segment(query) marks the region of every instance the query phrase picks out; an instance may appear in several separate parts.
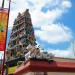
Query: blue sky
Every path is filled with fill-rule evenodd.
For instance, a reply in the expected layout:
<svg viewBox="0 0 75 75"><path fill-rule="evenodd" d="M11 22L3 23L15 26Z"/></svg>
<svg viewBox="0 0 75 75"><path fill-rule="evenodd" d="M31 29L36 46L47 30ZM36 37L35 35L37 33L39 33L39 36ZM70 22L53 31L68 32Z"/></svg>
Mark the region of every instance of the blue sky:
<svg viewBox="0 0 75 75"><path fill-rule="evenodd" d="M75 24L74 20L75 16L75 0L46 0L48 1L44 0L13 0L14 3L11 3L11 7L10 18L9 23L8 36L8 40L9 42L10 35L12 28L14 20L16 17L18 13L18 12L22 12L21 13L25 11L27 7L28 9L29 7L29 9L31 16L34 29L35 33L35 35L38 45L40 45L44 50L52 53L57 57L63 57L74 58L73 48L73 44L72 43L74 39L75 41ZM8 3L7 0L5 3L5 7L8 7Z"/></svg>

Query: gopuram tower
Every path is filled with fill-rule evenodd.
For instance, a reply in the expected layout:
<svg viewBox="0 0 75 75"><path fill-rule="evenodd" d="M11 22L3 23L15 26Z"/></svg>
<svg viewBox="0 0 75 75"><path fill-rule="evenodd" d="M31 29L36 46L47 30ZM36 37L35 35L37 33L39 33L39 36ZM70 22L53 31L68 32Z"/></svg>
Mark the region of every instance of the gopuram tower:
<svg viewBox="0 0 75 75"><path fill-rule="evenodd" d="M7 52L9 56L9 59L11 54L11 57L15 57L15 58L22 55L23 54L27 53L28 51L27 52L26 48L29 44L34 45L36 44L35 39L33 26L32 25L31 16L28 9L26 9L26 11L21 14L20 12L14 22L11 35L10 38L8 46L8 52Z"/></svg>

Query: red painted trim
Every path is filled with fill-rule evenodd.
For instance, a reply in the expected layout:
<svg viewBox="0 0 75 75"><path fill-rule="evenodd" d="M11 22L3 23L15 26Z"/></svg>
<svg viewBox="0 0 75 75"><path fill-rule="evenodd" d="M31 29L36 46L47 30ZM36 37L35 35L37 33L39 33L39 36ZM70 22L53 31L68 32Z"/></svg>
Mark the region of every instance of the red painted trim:
<svg viewBox="0 0 75 75"><path fill-rule="evenodd" d="M71 62L51 62L51 63L44 61L33 61L31 60L29 61L24 65L19 68L18 68L14 74L15 75L22 75L23 73L32 72L75 72L75 63Z"/></svg>

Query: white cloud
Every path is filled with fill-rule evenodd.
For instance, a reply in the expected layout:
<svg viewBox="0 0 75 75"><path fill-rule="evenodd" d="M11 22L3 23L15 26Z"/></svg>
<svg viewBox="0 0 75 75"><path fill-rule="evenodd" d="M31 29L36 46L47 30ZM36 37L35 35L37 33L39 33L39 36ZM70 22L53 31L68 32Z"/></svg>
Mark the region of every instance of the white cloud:
<svg viewBox="0 0 75 75"><path fill-rule="evenodd" d="M39 0L41 1L37 0L12 0L16 3L11 3L11 13L10 17L11 21L11 24L9 22L9 27L12 27L13 21L15 19L16 15L18 12L22 12L25 11L26 8L29 8L30 10L31 15L32 17L32 21L35 28L36 25L36 27L41 25L53 23L55 20L56 22L56 19L60 18L64 13L66 10L72 6L70 1L68 0L60 0L62 1L58 0L46 0L48 1L44 0ZM40 10L44 7L47 7L48 11L45 13ZM15 14L12 14L13 11Z"/></svg>
<svg viewBox="0 0 75 75"><path fill-rule="evenodd" d="M41 12L41 11L36 10L32 13L31 17L32 15L32 21L34 25L35 28L38 24L38 27L40 25L41 26L47 24L53 23L55 20L59 18L59 16L61 16L62 11L59 9L54 9L56 10L49 11L46 13ZM36 16L36 14L37 14L37 15Z"/></svg>
<svg viewBox="0 0 75 75"><path fill-rule="evenodd" d="M70 8L72 5L70 1L66 0L64 1L63 1L61 6L64 8L67 7L65 8Z"/></svg>
<svg viewBox="0 0 75 75"><path fill-rule="evenodd" d="M2 0L0 0L0 8L2 4Z"/></svg>
<svg viewBox="0 0 75 75"><path fill-rule="evenodd" d="M74 53L70 50L62 50L58 49L54 50L53 49L49 49L48 52L54 54L56 58L57 57L58 57L71 58L75 58Z"/></svg>
<svg viewBox="0 0 75 75"><path fill-rule="evenodd" d="M30 1L35 5L31 8L30 6L29 8L34 10L30 10L30 11L32 15L31 14L32 18L32 21L35 26L40 25L49 24L47 23L52 23L58 19L70 8L72 7L70 6L72 6L70 1L68 0L60 0L62 1L58 0L53 0L55 1L51 0L47 0L49 1L44 0L38 1L40 0L32 0L34 1L28 0ZM44 7L47 9L47 12L45 13L40 10ZM41 1L42 1L42 2L41 3ZM37 5L37 3L38 3L38 4ZM29 6L29 5L28 4L28 6Z"/></svg>
<svg viewBox="0 0 75 75"><path fill-rule="evenodd" d="M41 30L35 30L35 35L40 38L40 39L44 41L52 44L56 44L61 42L70 41L73 37L72 38L72 33L70 29L66 26L60 25L61 24L57 25L59 24L55 25L57 24L53 24L51 25L47 25L41 26Z"/></svg>
<svg viewBox="0 0 75 75"><path fill-rule="evenodd" d="M70 58L75 58L75 41L72 41L74 42L70 42L72 43L68 46L69 47L64 50L56 49L52 49L48 48L47 50L50 54L51 53L55 55L55 57L59 57Z"/></svg>

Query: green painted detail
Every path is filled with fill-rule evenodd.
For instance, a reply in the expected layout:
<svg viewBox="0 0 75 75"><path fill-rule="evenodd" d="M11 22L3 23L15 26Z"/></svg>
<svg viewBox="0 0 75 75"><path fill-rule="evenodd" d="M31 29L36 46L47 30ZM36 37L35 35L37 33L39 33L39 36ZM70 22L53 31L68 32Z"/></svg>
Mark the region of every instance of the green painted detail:
<svg viewBox="0 0 75 75"><path fill-rule="evenodd" d="M2 22L0 22L0 32L4 32L4 23Z"/></svg>

